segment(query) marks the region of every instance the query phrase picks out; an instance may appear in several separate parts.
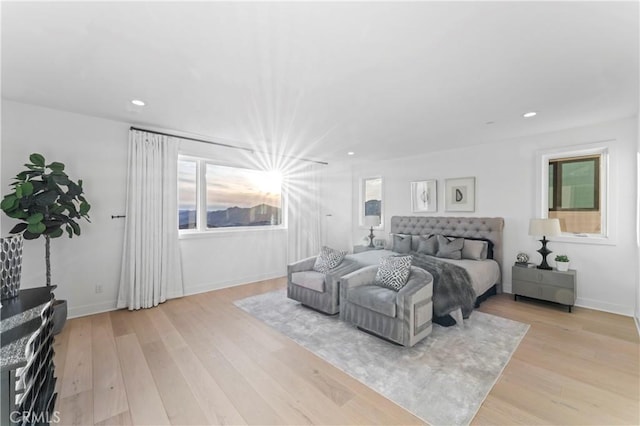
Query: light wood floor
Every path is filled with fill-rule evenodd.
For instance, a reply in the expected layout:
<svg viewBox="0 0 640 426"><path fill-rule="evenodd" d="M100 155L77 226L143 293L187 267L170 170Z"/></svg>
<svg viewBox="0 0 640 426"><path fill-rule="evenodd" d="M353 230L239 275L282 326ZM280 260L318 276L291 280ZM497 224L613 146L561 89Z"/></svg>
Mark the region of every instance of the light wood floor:
<svg viewBox="0 0 640 426"><path fill-rule="evenodd" d="M278 279L168 301L157 308L133 312L119 311L70 320L55 342L59 397L57 404L62 424L261 424L421 424L419 419L234 306L233 300L283 287L286 282ZM473 424L640 424L639 368L640 348L637 332L631 318L578 308L571 314L557 306L530 301L514 301L506 294L487 300L479 310L530 324L530 329L474 419Z"/></svg>

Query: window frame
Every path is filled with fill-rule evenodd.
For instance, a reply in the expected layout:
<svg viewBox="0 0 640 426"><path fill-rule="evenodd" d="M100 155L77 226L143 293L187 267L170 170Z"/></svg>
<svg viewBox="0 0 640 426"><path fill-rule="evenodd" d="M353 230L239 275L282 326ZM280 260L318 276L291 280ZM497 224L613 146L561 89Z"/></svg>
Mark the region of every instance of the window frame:
<svg viewBox="0 0 640 426"><path fill-rule="evenodd" d="M615 245L617 233L616 220L612 220L612 207L614 203L615 194L610 190L615 187L615 172L609 165L615 156L614 141L608 140L600 142L538 151L536 158L536 213L534 217L547 218L549 209L549 162L561 158L583 157L600 155L599 170L601 229L600 234L578 233L570 233L564 232L559 236L552 238L556 241L574 243Z"/></svg>
<svg viewBox="0 0 640 426"><path fill-rule="evenodd" d="M380 179L380 225L372 227L376 230L383 230L385 221L384 212L384 178L381 176L371 176L369 177L364 177L360 179L360 184L359 223L359 227L369 229L371 228L365 224L365 213L366 191L366 182Z"/></svg>
<svg viewBox="0 0 640 426"><path fill-rule="evenodd" d="M554 164L553 173L556 184L553 189L553 206L548 210L561 212L578 211L600 211L602 206L600 202L601 194L600 163L602 158L602 154L597 155L574 157L563 157L549 160L548 165ZM563 176L560 165L572 163L583 162L586 160L595 160L594 177L595 184L594 187L594 207L586 208L562 208L562 196Z"/></svg>
<svg viewBox="0 0 640 426"><path fill-rule="evenodd" d="M229 167L254 171L267 171L267 170L215 160L206 157L184 154L179 154L177 161L185 160L196 162L196 229L179 229L179 223L177 224L179 236L181 238L208 236L234 233L238 233L270 231L279 231L287 229L287 205L286 184L283 182L281 186L281 216L282 220L279 225L241 226L213 228L209 228L206 221L207 211L207 193L206 171L207 165ZM179 194L179 187L176 196L178 200Z"/></svg>

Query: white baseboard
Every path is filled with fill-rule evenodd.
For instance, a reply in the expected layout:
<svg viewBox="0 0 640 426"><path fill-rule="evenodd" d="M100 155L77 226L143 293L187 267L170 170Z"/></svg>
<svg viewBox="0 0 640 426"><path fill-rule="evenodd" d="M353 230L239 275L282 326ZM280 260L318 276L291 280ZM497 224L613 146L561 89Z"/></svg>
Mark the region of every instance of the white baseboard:
<svg viewBox="0 0 640 426"><path fill-rule="evenodd" d="M630 317L634 317L633 307L614 304L609 303L591 299L577 298L575 305L581 307L616 314ZM503 293L512 294L510 288L509 290L503 289ZM636 323L638 323L638 319L636 317Z"/></svg>
<svg viewBox="0 0 640 426"><path fill-rule="evenodd" d="M640 335L640 318L638 316L634 316L634 318L636 326L638 333L639 337Z"/></svg>
<svg viewBox="0 0 640 426"><path fill-rule="evenodd" d="M617 314L630 317L634 316L634 306L626 306L609 303L591 299L577 298L576 302L576 306L578 306L601 311Z"/></svg>
<svg viewBox="0 0 640 426"><path fill-rule="evenodd" d="M117 310L117 302L114 298L114 300L91 304L84 305L73 307L68 307L68 319L86 316L95 314Z"/></svg>
<svg viewBox="0 0 640 426"><path fill-rule="evenodd" d="M281 271L268 273L219 282L208 282L185 288L184 296L188 296L225 288L232 287L265 280L278 278L283 276ZM117 300L114 300L91 304L77 306L68 308L68 319L76 318L95 314L117 310ZM176 298L182 296L176 295L169 295L168 299Z"/></svg>
<svg viewBox="0 0 640 426"><path fill-rule="evenodd" d="M214 283L208 282L195 285L185 288L185 296L198 294L220 289L226 288L272 279L283 277L282 271L275 271L273 272L250 276Z"/></svg>

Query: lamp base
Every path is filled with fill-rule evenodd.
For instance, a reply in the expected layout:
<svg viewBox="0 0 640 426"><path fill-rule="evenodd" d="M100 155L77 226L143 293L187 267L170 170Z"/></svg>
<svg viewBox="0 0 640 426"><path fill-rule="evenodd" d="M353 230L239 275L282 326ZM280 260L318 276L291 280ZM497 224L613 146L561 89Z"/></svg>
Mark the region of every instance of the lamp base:
<svg viewBox="0 0 640 426"><path fill-rule="evenodd" d="M368 237L370 240L370 244L367 246L370 248L375 248L374 243L373 245L373 241L375 237L375 236L373 232L373 227L371 227L370 230L370 235Z"/></svg>
<svg viewBox="0 0 640 426"><path fill-rule="evenodd" d="M548 250L546 246L546 245L548 241L544 235L542 240L538 240L543 244L541 248L536 251L541 254L542 258L542 260L541 264L537 266L537 269L550 270L554 269L552 267L548 265L546 258L548 254L552 253L552 251Z"/></svg>

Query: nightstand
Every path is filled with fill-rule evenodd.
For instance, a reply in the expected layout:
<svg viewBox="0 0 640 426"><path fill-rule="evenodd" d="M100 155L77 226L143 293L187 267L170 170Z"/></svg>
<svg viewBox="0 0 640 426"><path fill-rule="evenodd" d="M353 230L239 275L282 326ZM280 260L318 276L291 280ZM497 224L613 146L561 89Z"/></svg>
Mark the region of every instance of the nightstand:
<svg viewBox="0 0 640 426"><path fill-rule="evenodd" d="M382 247L373 247L357 245L354 245L353 248L353 252L354 254L371 250L380 250L384 248Z"/></svg>
<svg viewBox="0 0 640 426"><path fill-rule="evenodd" d="M564 272L553 270L545 270L534 268L527 268L516 266L512 266L512 292L516 301L518 295L549 301L565 305L571 313L571 311L576 299L576 295L577 275L575 270L571 270Z"/></svg>

